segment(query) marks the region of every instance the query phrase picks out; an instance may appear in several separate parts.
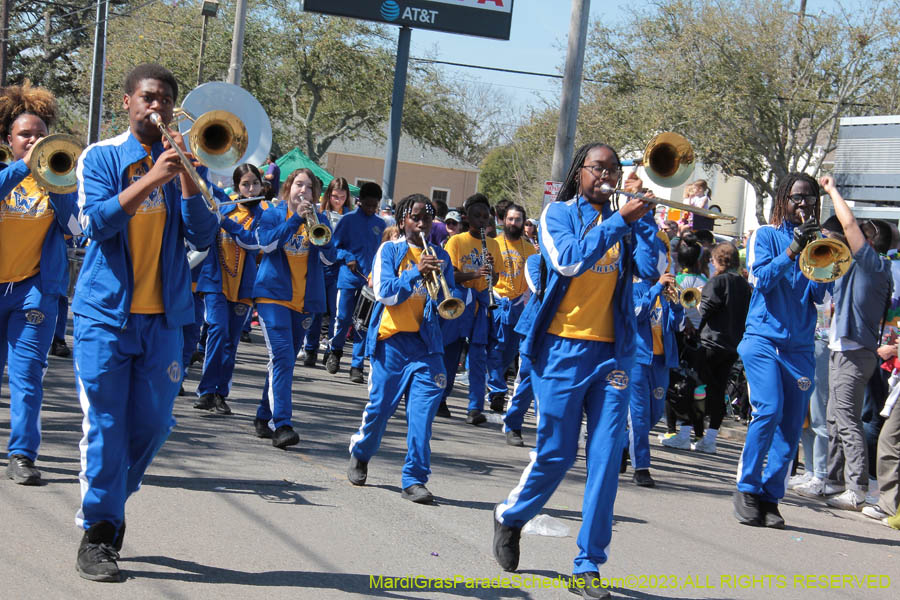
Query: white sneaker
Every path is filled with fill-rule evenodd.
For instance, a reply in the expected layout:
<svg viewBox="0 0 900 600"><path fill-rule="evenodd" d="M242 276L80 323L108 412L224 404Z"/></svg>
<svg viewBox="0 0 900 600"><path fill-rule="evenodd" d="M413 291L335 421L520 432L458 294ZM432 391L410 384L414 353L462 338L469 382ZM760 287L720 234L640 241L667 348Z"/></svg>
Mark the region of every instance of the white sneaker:
<svg viewBox="0 0 900 600"><path fill-rule="evenodd" d="M860 511L865 501L865 493L863 492L850 489L846 489L845 491L837 496L827 499L826 504L832 507L845 510Z"/></svg>
<svg viewBox="0 0 900 600"><path fill-rule="evenodd" d="M677 432L676 434L666 435L660 440L662 445L670 448L683 449L691 449L691 445L690 438L686 436L680 436Z"/></svg>
<svg viewBox="0 0 900 600"><path fill-rule="evenodd" d="M695 443L691 445L691 450L697 451L708 454L716 454L716 441L705 436L699 440Z"/></svg>
<svg viewBox="0 0 900 600"><path fill-rule="evenodd" d="M801 496L811 498L818 498L824 495L824 488L825 484L823 480L812 476L810 480L793 488L794 492Z"/></svg>
<svg viewBox="0 0 900 600"><path fill-rule="evenodd" d="M802 474L795 475L790 478L787 485L787 489L792 490L798 486L806 483L813 478L813 473L808 471L807 471Z"/></svg>
<svg viewBox="0 0 900 600"><path fill-rule="evenodd" d="M887 518L891 516L884 512L880 507L876 506L866 506L862 508L862 514L870 518L877 520L881 520Z"/></svg>
<svg viewBox="0 0 900 600"><path fill-rule="evenodd" d="M846 489L846 485L844 483L838 484L826 483L824 485L823 494L826 496L830 496L839 494L843 493Z"/></svg>

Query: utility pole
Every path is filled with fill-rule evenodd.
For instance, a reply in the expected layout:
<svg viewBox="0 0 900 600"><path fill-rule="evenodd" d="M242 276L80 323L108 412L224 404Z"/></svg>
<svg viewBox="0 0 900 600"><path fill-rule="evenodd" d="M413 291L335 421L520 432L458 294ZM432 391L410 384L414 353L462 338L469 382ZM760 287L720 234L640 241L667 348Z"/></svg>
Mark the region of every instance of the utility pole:
<svg viewBox="0 0 900 600"><path fill-rule="evenodd" d="M204 59L207 37L207 29L208 21L210 17L216 18L219 5L218 0L204 0L201 7L202 22L200 50L198 62L197 77L196 85L199 86L202 82L203 77Z"/></svg>
<svg viewBox="0 0 900 600"><path fill-rule="evenodd" d="M561 182L565 176L572 158L577 119L579 107L587 29L590 7L590 0L572 0L572 8L560 111L551 172L551 180Z"/></svg>
<svg viewBox="0 0 900 600"><path fill-rule="evenodd" d="M227 78L227 82L236 85L240 85L241 76L244 32L247 8L247 0L237 0L230 63Z"/></svg>
<svg viewBox="0 0 900 600"><path fill-rule="evenodd" d="M399 33L389 125L389 137L383 172L383 200L392 200L394 195L394 189L401 132L402 116L407 76L411 35L411 29L406 26L402 26Z"/></svg>
<svg viewBox="0 0 900 600"><path fill-rule="evenodd" d="M7 82L8 58L8 41L9 19L9 5L12 0L2 0L2 5L0 5L0 22L2 22L2 31L0 31L0 86L6 86Z"/></svg>
<svg viewBox="0 0 900 600"><path fill-rule="evenodd" d="M93 56L93 67L92 71L89 116L88 133L88 144L95 143L100 139L100 122L102 114L102 103L105 68L105 57L108 11L108 0L99 0L97 7Z"/></svg>

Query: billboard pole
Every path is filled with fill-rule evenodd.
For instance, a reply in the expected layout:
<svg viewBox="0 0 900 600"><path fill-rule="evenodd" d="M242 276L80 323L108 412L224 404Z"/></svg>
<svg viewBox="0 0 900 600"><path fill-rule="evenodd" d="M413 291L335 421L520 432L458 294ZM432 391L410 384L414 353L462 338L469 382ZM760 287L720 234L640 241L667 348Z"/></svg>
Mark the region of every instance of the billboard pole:
<svg viewBox="0 0 900 600"><path fill-rule="evenodd" d="M383 200L393 201L395 180L397 167L397 161L401 132L402 115L406 84L411 34L411 29L406 26L402 26L399 33L389 125L389 138L383 173Z"/></svg>

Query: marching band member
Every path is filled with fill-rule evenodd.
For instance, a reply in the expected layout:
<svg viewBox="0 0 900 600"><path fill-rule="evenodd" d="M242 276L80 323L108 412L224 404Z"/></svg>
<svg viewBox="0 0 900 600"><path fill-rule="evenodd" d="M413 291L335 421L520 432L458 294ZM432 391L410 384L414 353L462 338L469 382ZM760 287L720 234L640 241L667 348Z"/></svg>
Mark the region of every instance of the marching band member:
<svg viewBox="0 0 900 600"><path fill-rule="evenodd" d="M100 581L120 581L121 575L116 562L125 531L124 509L127 498L139 489L143 474L174 425L172 407L182 379L182 327L193 319L193 302L185 239L195 248L205 248L213 242L218 222L216 215L210 211L179 158L150 119L151 113L158 113L165 124L171 121L178 91L175 77L166 69L153 63L136 66L125 78L123 105L129 116L130 129L114 138L90 145L79 158L77 172L80 221L90 241L79 277L73 306L75 375L84 418L80 473L82 502L75 522L86 530L78 550L77 569L82 578ZM179 134L172 134L177 143L182 144Z"/></svg>
<svg viewBox="0 0 900 600"><path fill-rule="evenodd" d="M737 349L743 362L751 398L752 414L741 458L733 501L734 515L739 522L746 525L784 528L784 522L777 504L784 495L787 475L796 452L803 422L806 415L815 370L814 355L814 330L817 322L816 303L821 303L831 284L818 283L805 278L796 261L804 248L818 236L819 186L813 178L803 173L791 173L782 179L778 187L770 223L757 229L748 243L747 266L753 288L744 336Z"/></svg>
<svg viewBox="0 0 900 600"><path fill-rule="evenodd" d="M491 319L488 309L491 301L488 289L488 277L492 287L498 281L499 273L494 267L503 261L496 240L486 235L483 239L481 232L486 230L492 219L490 205L487 197L479 193L468 198L464 204L470 227L469 232L452 236L444 246L453 263L455 281L473 293L474 301L466 301L466 313L460 317L460 337L454 341L446 340L444 360L448 381L443 397L444 403L452 391L462 347L463 338L469 338L468 360L469 398L466 422L475 426L487 421L483 413L486 385L487 357L487 345L489 341Z"/></svg>
<svg viewBox="0 0 900 600"><path fill-rule="evenodd" d="M512 571L518 567L520 534L523 525L539 512L575 460L583 414L587 419L587 477L583 505L583 524L576 542L580 550L574 561L572 588L586 597L608 597L607 591L599 586L598 566L606 562L612 531L613 508L623 447L628 403L628 375L634 363L636 328L631 278L658 278L657 261L653 246L656 227L648 213L653 205L632 198L615 213L610 206L610 194L603 191L602 184L617 185L622 167L616 152L607 145L594 143L579 148L556 202L549 203L542 214L539 231L543 259L541 293L532 297L516 330L525 336L521 352L531 358L539 416L536 447L518 485L492 512L494 526L493 553L501 568ZM628 191L638 191L642 183L632 172L625 184Z"/></svg>
<svg viewBox="0 0 900 600"><path fill-rule="evenodd" d="M396 214L405 236L381 245L375 257L373 271L373 288L378 301L371 317L366 342L366 354L372 362L369 380L369 401L364 410L361 427L351 438L348 478L353 485L363 485L367 477L368 463L377 451L388 422L405 395L408 425L407 442L408 449L401 480L402 497L416 503L429 504L434 500L431 492L425 487L430 473L430 444L432 425L447 380L442 359L443 345L436 301L427 294L424 278L442 271L449 287L453 285L453 269L448 256L439 246L429 244L434 256L424 252L422 236L428 237L434 215L433 204L422 194L414 194L401 200Z"/></svg>
<svg viewBox="0 0 900 600"><path fill-rule="evenodd" d="M523 238L523 227L526 217L525 208L516 204L510 204L506 209L503 224L503 233L495 238L500 249L502 261L498 264L499 278L494 290L498 308L491 313L492 341L488 354L488 391L491 410L503 413L507 391L506 371L515 358L519 345L519 336L514 330L529 295L525 277L525 260L537 252L534 247Z"/></svg>
<svg viewBox="0 0 900 600"><path fill-rule="evenodd" d="M360 188L359 208L340 219L335 229L332 243L336 246L337 259L341 263L337 284L337 315L325 368L331 375L338 372L345 342L351 323L360 288L367 285L367 276L372 270L374 257L381 243L382 234L386 226L384 220L376 214L382 195L380 186L369 181ZM350 380L355 383L364 383L363 371L365 340L354 341L350 375Z"/></svg>
<svg viewBox="0 0 900 600"><path fill-rule="evenodd" d="M674 289L676 279L671 269L667 234L659 231L654 242L659 262L658 266L662 274L657 278L635 278L633 289L638 336L636 346L635 364L631 371L629 451L634 469L633 480L636 485L643 487L652 487L656 485L650 473L650 458L649 435L651 429L662 417L669 380L669 369L679 366L679 354L674 332L683 324L684 310L680 303L666 298L663 292L667 286Z"/></svg>
<svg viewBox="0 0 900 600"><path fill-rule="evenodd" d="M308 217L314 209L313 200L319 196L321 183L311 170L302 168L291 173L283 183L281 190L281 203L263 213L257 232L259 243L264 254L258 270L253 292L269 355L266 380L254 423L257 437L272 439L272 446L283 449L299 442L299 436L292 428L292 378L297 356L313 319L312 314L325 311L325 293L323 266L334 263L334 252L331 241L320 247L311 243L308 231ZM327 223L325 215L318 215L319 223Z"/></svg>
<svg viewBox="0 0 900 600"><path fill-rule="evenodd" d="M59 300L66 293L68 278L65 234L80 235L81 229L75 215L75 195L47 192L38 185L29 168L33 147L40 138L45 137L56 118L56 100L47 89L32 87L28 81L24 85L7 87L0 92L0 125L3 137L11 148L14 161L0 172L0 314L0 375L7 358L9 365L10 411L7 476L21 485L39 485L42 476L35 466L41 439L40 414L43 396L42 379L57 320Z"/></svg>
<svg viewBox="0 0 900 600"><path fill-rule="evenodd" d="M222 415L231 415L226 399L230 391L237 350L243 326L252 305L253 288L257 270L255 255L259 248L255 230L264 210L258 199L219 208L223 218L216 240L203 263L197 283L197 291L203 294L208 329L202 375L197 390L198 399L193 406L197 409L212 411ZM239 199L256 198L262 194L262 175L254 165L242 164L233 171L233 183Z"/></svg>

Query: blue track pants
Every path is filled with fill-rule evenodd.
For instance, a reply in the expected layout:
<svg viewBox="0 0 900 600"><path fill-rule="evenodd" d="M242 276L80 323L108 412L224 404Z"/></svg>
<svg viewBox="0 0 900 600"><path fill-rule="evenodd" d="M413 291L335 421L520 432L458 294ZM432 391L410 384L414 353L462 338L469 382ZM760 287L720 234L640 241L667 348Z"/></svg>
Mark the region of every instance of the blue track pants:
<svg viewBox="0 0 900 600"><path fill-rule="evenodd" d="M68 297L61 295L58 298L58 306L55 331L54 332L54 339L64 340L65 336L68 316L68 310L69 302Z"/></svg>
<svg viewBox="0 0 900 600"><path fill-rule="evenodd" d="M503 432L522 429L525 415L535 397L532 381L532 365L530 359L523 353L520 357L519 369L514 385L514 389L504 419ZM535 412L537 413L537 406Z"/></svg>
<svg viewBox="0 0 900 600"><path fill-rule="evenodd" d="M514 330L515 323L502 323L502 315L493 314L491 324L493 331L487 352L488 388L488 393L492 394L507 393L506 371L513 362L518 352L520 337ZM500 313L498 309L493 313Z"/></svg>
<svg viewBox="0 0 900 600"><path fill-rule="evenodd" d="M779 349L766 339L758 336L745 336L738 348L745 369L749 390L752 415L738 469L737 489L742 492L755 494L770 502L778 502L784 495L787 476L796 453L802 425L806 415L815 371L814 354L812 350L800 352L786 352Z"/></svg>
<svg viewBox="0 0 900 600"><path fill-rule="evenodd" d="M430 471L430 443L433 421L441 399L446 380L442 358L440 354L428 354L420 336L416 333L399 333L376 343L369 379L369 401L364 410L360 428L351 438L349 451L357 459L368 462L377 452L389 420L396 410L402 398L406 395L407 437L407 454L402 472L401 487L405 489L414 484L426 484Z"/></svg>
<svg viewBox="0 0 900 600"><path fill-rule="evenodd" d="M314 318L305 338L304 348L307 354L318 352L323 318L328 318L328 324L327 331L332 331L336 320L337 308L336 309L337 291L336 278L330 281L326 278L325 287L325 295L326 299L327 313L317 313Z"/></svg>
<svg viewBox="0 0 900 600"><path fill-rule="evenodd" d="M130 314L125 328L114 327L76 314L74 318L74 360L78 394L84 416L80 474L82 503L75 523L86 529L101 521L109 522L118 528L123 523L126 499L139 489L145 471L175 425L172 410L181 380L182 328L167 328L164 315Z"/></svg>
<svg viewBox="0 0 900 600"><path fill-rule="evenodd" d="M343 352L345 342L352 323L352 318L359 293L359 289L337 289L337 315L330 344L330 348L332 352L338 351ZM364 363L365 339L353 342L353 353L351 367L362 368Z"/></svg>
<svg viewBox="0 0 900 600"><path fill-rule="evenodd" d="M582 511L584 519L576 542L580 550L574 561L573 574L594 571L606 561L612 533L613 508L618 484L618 471L625 440L625 427L628 404L628 374L632 366L629 361L617 361L614 355L614 344L563 338L546 333L536 351L533 366L535 393L539 405L536 448L529 453L531 459L518 484L498 507L494 517L507 526L520 527L539 513L576 459L582 416L586 415L587 425L586 468L587 472Z"/></svg>
<svg viewBox="0 0 900 600"><path fill-rule="evenodd" d="M194 352L198 350L198 343L201 335L201 331L205 316L205 306L202 294L193 293L194 309L194 322L182 327L183 336L182 369L182 378L183 380L190 365L190 360Z"/></svg>
<svg viewBox="0 0 900 600"><path fill-rule="evenodd" d="M8 359L10 399L10 433L7 453L23 455L32 460L36 460L41 440L40 417L43 396L42 379L47 366L47 357L57 320L58 300L57 295L42 295L39 290L40 278L39 274L20 282L3 284L0 290L0 380L4 365Z"/></svg>
<svg viewBox="0 0 900 600"><path fill-rule="evenodd" d="M631 371L629 406L630 423L629 436L629 450L634 469L649 469L650 463L649 432L663 415L669 379L669 370L665 365L665 356L654 354L651 365L635 364Z"/></svg>
<svg viewBox="0 0 900 600"><path fill-rule="evenodd" d="M312 315L300 313L280 305L268 303L257 303L257 310L269 355L268 370L260 404L257 411L257 418L268 421L271 429L292 425L292 389L293 373L297 355L301 347L306 333L312 322Z"/></svg>
<svg viewBox="0 0 900 600"><path fill-rule="evenodd" d="M240 337L250 306L239 302L229 302L222 293L205 293L206 320L209 324L202 376L197 389L198 396L209 393L227 397L230 391L232 376Z"/></svg>

